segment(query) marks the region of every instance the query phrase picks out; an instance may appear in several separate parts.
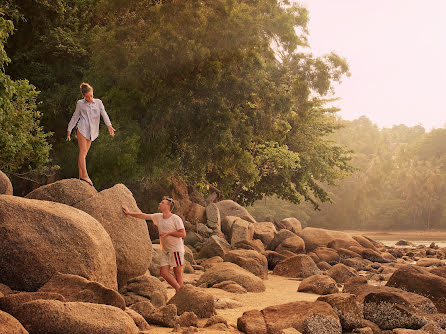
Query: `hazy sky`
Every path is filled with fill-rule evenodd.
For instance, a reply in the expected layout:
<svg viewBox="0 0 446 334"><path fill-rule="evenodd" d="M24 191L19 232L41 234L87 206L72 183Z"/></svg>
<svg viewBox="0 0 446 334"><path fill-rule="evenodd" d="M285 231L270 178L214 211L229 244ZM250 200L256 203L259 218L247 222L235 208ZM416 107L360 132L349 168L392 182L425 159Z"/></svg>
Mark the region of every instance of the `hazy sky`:
<svg viewBox="0 0 446 334"><path fill-rule="evenodd" d="M405 124L409 126L420 124L428 130L445 126L446 119L446 0L295 0L310 10L310 44L315 55L321 55L333 51L346 58L350 66L351 78L345 78L336 91L336 95L342 99L336 104L342 109L339 114L345 119L353 119L365 115L380 127L390 127L395 124Z"/></svg>

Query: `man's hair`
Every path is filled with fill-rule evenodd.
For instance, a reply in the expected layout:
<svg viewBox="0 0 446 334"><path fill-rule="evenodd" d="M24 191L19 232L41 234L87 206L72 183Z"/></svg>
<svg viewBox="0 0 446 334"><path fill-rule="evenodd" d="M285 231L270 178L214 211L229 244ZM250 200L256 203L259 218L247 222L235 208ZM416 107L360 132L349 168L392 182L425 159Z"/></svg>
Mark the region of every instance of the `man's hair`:
<svg viewBox="0 0 446 334"><path fill-rule="evenodd" d="M175 205L175 203L173 199L167 196L165 196L164 195L163 200L166 200L169 205L170 210L172 211L174 209Z"/></svg>

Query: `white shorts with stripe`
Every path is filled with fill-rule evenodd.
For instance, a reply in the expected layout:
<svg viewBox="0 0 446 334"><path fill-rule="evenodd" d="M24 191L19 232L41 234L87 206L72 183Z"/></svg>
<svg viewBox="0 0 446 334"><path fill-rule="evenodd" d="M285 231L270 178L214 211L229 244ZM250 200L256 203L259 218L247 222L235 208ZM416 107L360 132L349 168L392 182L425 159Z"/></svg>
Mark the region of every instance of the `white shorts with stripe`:
<svg viewBox="0 0 446 334"><path fill-rule="evenodd" d="M163 251L161 252L160 265L161 266L165 266L170 265L168 266L173 267L182 266L184 263L184 252Z"/></svg>

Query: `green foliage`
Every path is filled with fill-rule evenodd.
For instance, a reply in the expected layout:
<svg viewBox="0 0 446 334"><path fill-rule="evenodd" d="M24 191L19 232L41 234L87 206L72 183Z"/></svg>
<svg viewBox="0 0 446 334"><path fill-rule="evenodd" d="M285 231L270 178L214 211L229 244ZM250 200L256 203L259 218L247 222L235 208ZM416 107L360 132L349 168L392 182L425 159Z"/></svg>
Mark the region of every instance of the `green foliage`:
<svg viewBox="0 0 446 334"><path fill-rule="evenodd" d="M328 138L340 125L334 115L337 110L326 107L325 95L333 92L333 84L349 74L346 61L334 53L315 58L308 49L308 10L286 1L268 0L245 1L227 0L203 1L112 1L58 0L53 3L45 0L3 0L17 10L24 19L17 18L17 31L10 46L11 56L15 65L8 70L14 78L26 77L41 90L43 124L62 140L76 100L79 82L88 81L95 87L95 95L102 99L114 125L120 125L115 139L101 137L92 146L88 159L89 173L98 186L133 180L142 176L149 179L161 173L181 175L192 185L210 183L222 191L224 196L248 205L263 196L275 194L279 197L297 203L307 199L314 207L330 199L325 188L351 172L348 150ZM72 176L76 171L66 160L73 161L75 149L72 144L55 143L55 158L62 166L62 177Z"/></svg>
<svg viewBox="0 0 446 334"><path fill-rule="evenodd" d="M357 229L427 229L444 227L444 214L446 190L446 178L444 161L446 161L446 129L436 129L426 134L421 126L409 127L402 125L380 130L365 117L348 123L336 135L337 141L357 149L351 162L360 168L355 174L341 181L339 188L331 188L335 204L330 207L323 205L321 213L313 214L310 220L311 224L334 228Z"/></svg>
<svg viewBox="0 0 446 334"><path fill-rule="evenodd" d="M39 123L41 115L37 110L36 99L39 93L27 80L19 80L13 81L9 76L5 74L5 67L9 60L5 51L4 46L9 35L13 30L13 25L11 21L7 20L0 16L0 170L8 174L19 171L28 171L36 169L43 173L49 160L49 152L51 147L46 140L51 134L45 133Z"/></svg>
<svg viewBox="0 0 446 334"><path fill-rule="evenodd" d="M7 15L14 20L16 31L7 44L7 50L12 62L7 70L9 75L14 79L27 79L41 91L39 98L39 110L42 115L42 123L45 129L56 133L51 143L56 144L56 139L61 139L65 136L67 121L74 111L76 100L80 98L79 85L83 77L83 72L88 63L90 50L88 41L91 37L90 32L91 27L94 23L94 5L91 1L79 0L57 0L53 1L43 0L2 0L2 6L8 8Z"/></svg>
<svg viewBox="0 0 446 334"><path fill-rule="evenodd" d="M351 170L348 164L347 151L325 137L339 126L331 114L336 111L324 108L325 102L321 97L331 91L333 82L339 80L348 70L346 62L334 53L320 59L300 51L306 44L307 10L296 6L283 7L276 1L265 0L253 2L220 0L211 2L189 1L147 5L144 1L133 1L131 5L102 2L98 10L110 18L113 11L116 19L106 25L95 27L91 46L94 51L88 77L104 94L104 101L114 110L120 110L112 117L118 117L120 124L137 120L143 133L140 160L148 176L159 168L183 175L191 184L209 182L221 190L225 196L244 204L249 204L267 194L275 194L297 203L303 199L310 200L316 207L318 201L325 201L329 199L320 182L333 182ZM273 43L280 50L279 55L272 47ZM306 137L300 134L305 129ZM302 158L306 165L299 164Z"/></svg>

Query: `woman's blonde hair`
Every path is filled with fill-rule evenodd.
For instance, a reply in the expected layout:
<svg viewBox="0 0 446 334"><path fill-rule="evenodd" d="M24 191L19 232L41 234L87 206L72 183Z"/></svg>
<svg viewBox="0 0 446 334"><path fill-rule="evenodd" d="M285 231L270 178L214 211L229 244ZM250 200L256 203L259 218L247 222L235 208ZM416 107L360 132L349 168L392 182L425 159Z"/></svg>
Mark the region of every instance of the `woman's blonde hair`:
<svg viewBox="0 0 446 334"><path fill-rule="evenodd" d="M81 82L80 88L82 96L84 96L84 95L94 89L93 88L93 87L87 83L83 82L82 84Z"/></svg>

